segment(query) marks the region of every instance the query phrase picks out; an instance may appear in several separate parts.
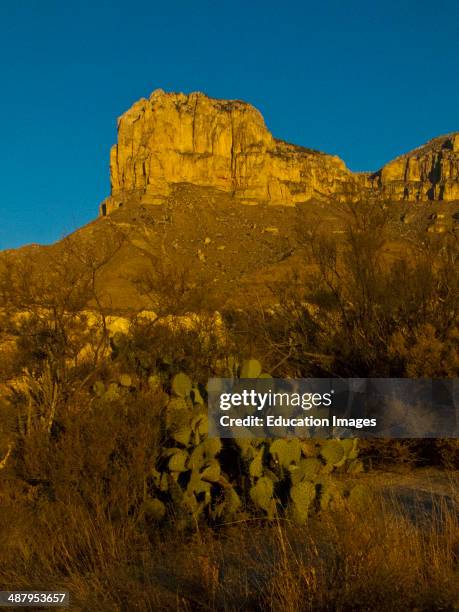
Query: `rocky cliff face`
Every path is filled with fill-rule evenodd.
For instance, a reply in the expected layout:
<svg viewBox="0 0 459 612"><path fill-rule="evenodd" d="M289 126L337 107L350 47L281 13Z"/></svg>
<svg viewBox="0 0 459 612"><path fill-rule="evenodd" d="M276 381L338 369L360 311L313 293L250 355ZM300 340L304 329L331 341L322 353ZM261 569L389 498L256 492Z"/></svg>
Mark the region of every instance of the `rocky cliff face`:
<svg viewBox="0 0 459 612"><path fill-rule="evenodd" d="M268 130L260 113L248 103L212 99L200 93L184 94L169 94L157 89L149 98L138 101L118 120L118 143L112 148L110 161L111 195L101 204L101 214L107 214L118 207L135 203L154 204L163 202L175 184L186 183L219 189L248 204L263 202L285 205L316 199L357 200L364 197L416 200L423 199L448 200L459 199L459 134L440 138L417 150L390 163L375 174L352 173L338 157L286 143L274 138Z"/></svg>
<svg viewBox="0 0 459 612"><path fill-rule="evenodd" d="M413 201L424 200L448 201L459 200L459 133L454 133L449 135L436 138L425 145L397 158L386 165L379 171L370 177L370 182L374 190L382 196L388 199Z"/></svg>

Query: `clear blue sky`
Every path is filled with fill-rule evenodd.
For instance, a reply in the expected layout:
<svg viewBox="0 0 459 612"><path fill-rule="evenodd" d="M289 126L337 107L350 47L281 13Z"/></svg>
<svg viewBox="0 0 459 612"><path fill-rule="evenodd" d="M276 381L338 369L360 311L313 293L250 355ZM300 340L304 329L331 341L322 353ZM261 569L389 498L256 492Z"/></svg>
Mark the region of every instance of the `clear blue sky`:
<svg viewBox="0 0 459 612"><path fill-rule="evenodd" d="M167 90L189 92L199 90L216 97L245 99L259 108L275 137L340 155L352 170L370 170L437 135L459 129L459 2L455 0L354 0L282 0L216 0L122 1L82 0L0 0L1 118L0 179L0 250L30 242L49 243L96 216L99 202L109 193L109 149L116 139L116 118L134 102L159 87Z"/></svg>

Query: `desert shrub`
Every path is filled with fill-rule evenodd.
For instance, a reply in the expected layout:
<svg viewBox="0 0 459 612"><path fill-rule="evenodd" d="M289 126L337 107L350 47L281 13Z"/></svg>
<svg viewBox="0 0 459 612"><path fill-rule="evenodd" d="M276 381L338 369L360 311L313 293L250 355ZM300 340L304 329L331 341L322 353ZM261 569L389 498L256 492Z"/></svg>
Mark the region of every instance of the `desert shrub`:
<svg viewBox="0 0 459 612"><path fill-rule="evenodd" d="M451 326L442 337L434 325L427 323L403 332L399 331L395 332L390 339L388 347L388 353L389 357L399 362L403 370L404 375L415 378L430 377L436 378L447 377L454 377L459 370L459 327Z"/></svg>
<svg viewBox="0 0 459 612"><path fill-rule="evenodd" d="M304 267L300 266L282 281L271 284L274 304L228 315L232 334L248 342L256 354L262 355L269 370L274 376L311 377L455 377L459 369L459 334L458 330L459 278L456 271L458 260L458 244L451 236L444 236L439 240L420 235L411 243L406 242L402 251L392 251L388 229L392 222L390 208L358 204L347 209L345 232L338 238L330 233L328 228L312 222L300 230L300 241L304 247ZM392 440L366 443L366 451L374 463L412 465L432 464L444 466L457 464L455 442Z"/></svg>
<svg viewBox="0 0 459 612"><path fill-rule="evenodd" d="M280 378L284 376L301 377L330 375L326 368L330 361L330 357L319 352L323 347L323 329L311 311L310 305L305 302L304 286L296 274L292 273L288 279L271 287L277 303L273 307L259 308L254 307L249 310L229 311L224 312L225 321L231 335L233 353L239 361L254 355L258 356L265 368L275 376Z"/></svg>
<svg viewBox="0 0 459 612"><path fill-rule="evenodd" d="M409 468L425 466L437 466L449 470L453 470L459 468L459 441L454 439L437 438L439 439L372 439L360 441L360 455L370 467L387 468L391 469L404 470Z"/></svg>
<svg viewBox="0 0 459 612"><path fill-rule="evenodd" d="M432 462L437 463L448 469L455 470L459 469L459 439L437 439L432 441L433 448L431 454L433 455Z"/></svg>
<svg viewBox="0 0 459 612"><path fill-rule="evenodd" d="M419 441L411 439L373 439L369 440L361 440L360 443L362 457L365 457L371 467L379 467L403 469L412 468L420 465L424 462L419 452Z"/></svg>
<svg viewBox="0 0 459 612"><path fill-rule="evenodd" d="M290 363L293 373L307 376L322 370L323 375L370 377L405 376L454 376L458 368L458 329L459 279L455 270L458 260L458 243L446 236L442 242L428 241L405 245L404 252L391 253L387 230L391 220L389 210L377 205L353 205L343 238L338 238L319 225L311 225L300 237L304 245L306 272L301 270L271 287L277 308L264 311L258 316L263 325L252 326L260 344L264 344L287 368Z"/></svg>
<svg viewBox="0 0 459 612"><path fill-rule="evenodd" d="M157 452L159 435L158 412L161 404L151 394L117 398L112 401L98 399L87 392L67 402L65 410L57 414L51 431L36 428L17 438L14 468L17 477L25 482L42 484L46 490L46 494L58 499L76 495L88 502L95 496L100 495L99 503L104 502L105 506L116 505L128 496L134 499L133 488L142 497L145 476Z"/></svg>
<svg viewBox="0 0 459 612"><path fill-rule="evenodd" d="M156 248L149 249L139 248L147 263L143 267L139 273L130 279L139 294L158 317L173 315L185 315L189 313L208 313L215 310L215 298L211 281L195 269L190 263L185 264L162 252L159 256L155 254ZM148 236L144 238L148 242Z"/></svg>
<svg viewBox="0 0 459 612"><path fill-rule="evenodd" d="M216 364L233 351L231 344L221 327L215 322L215 317L203 315L186 320L160 319L151 321L144 319L135 319L132 323L129 334L116 334L111 340L113 364L118 368L135 372L144 382L152 373L163 373L166 378L179 371L185 371L195 380L205 383L216 367Z"/></svg>

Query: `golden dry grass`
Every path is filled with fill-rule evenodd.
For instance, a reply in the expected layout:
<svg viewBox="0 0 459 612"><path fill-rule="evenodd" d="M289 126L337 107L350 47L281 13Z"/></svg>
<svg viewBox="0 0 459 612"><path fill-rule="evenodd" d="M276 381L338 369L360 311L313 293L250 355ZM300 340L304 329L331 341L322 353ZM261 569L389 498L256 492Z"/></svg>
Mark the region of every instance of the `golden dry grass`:
<svg viewBox="0 0 459 612"><path fill-rule="evenodd" d="M162 532L150 528L133 517L120 521L77 503L45 502L34 515L15 505L2 506L2 561L0 576L1 588L67 588L72 595L72 610L272 610L276 611L321 610L456 610L459 601L459 524L455 499L433 498L428 513L424 504L408 506L395 496L381 496L364 514L345 512L317 515L306 527L297 527L287 522L269 523L257 520L228 525L217 531L207 529L191 534L177 533L172 526Z"/></svg>

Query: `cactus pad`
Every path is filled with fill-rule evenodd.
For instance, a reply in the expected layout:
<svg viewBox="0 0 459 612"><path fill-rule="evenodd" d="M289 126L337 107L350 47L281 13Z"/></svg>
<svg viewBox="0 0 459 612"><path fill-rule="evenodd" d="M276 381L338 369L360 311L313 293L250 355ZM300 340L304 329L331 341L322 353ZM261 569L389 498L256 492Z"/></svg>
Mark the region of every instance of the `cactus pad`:
<svg viewBox="0 0 459 612"><path fill-rule="evenodd" d="M270 448L270 453L279 463L284 468L288 468L293 463L298 463L301 455L301 447L298 439L295 438L291 440L278 439L271 443Z"/></svg>
<svg viewBox="0 0 459 612"><path fill-rule="evenodd" d="M330 465L335 466L341 462L345 456L345 452L343 446L339 440L329 440L321 447L320 453L325 462Z"/></svg>
<svg viewBox="0 0 459 612"><path fill-rule="evenodd" d="M259 361L255 359L249 359L244 361L241 367L240 374L240 378L258 378L262 371L262 367Z"/></svg>
<svg viewBox="0 0 459 612"><path fill-rule="evenodd" d="M266 512L269 518L273 518L275 513L276 506L273 497L274 486L272 480L266 477L262 477L257 480L256 484L251 487L250 492L250 496L254 504Z"/></svg>
<svg viewBox="0 0 459 612"><path fill-rule="evenodd" d="M190 378L184 373L180 372L173 377L172 384L172 389L175 394L180 397L184 398L189 396L191 392L192 388L192 382Z"/></svg>
<svg viewBox="0 0 459 612"><path fill-rule="evenodd" d="M152 498L145 501L142 506L142 509L145 517L153 521L160 521L165 517L166 509L164 503L159 500L160 499Z"/></svg>
<svg viewBox="0 0 459 612"><path fill-rule="evenodd" d="M315 485L311 482L303 481L291 487L290 496L293 503L294 517L297 522L301 524L305 523L308 517L309 509L316 496L316 492Z"/></svg>

